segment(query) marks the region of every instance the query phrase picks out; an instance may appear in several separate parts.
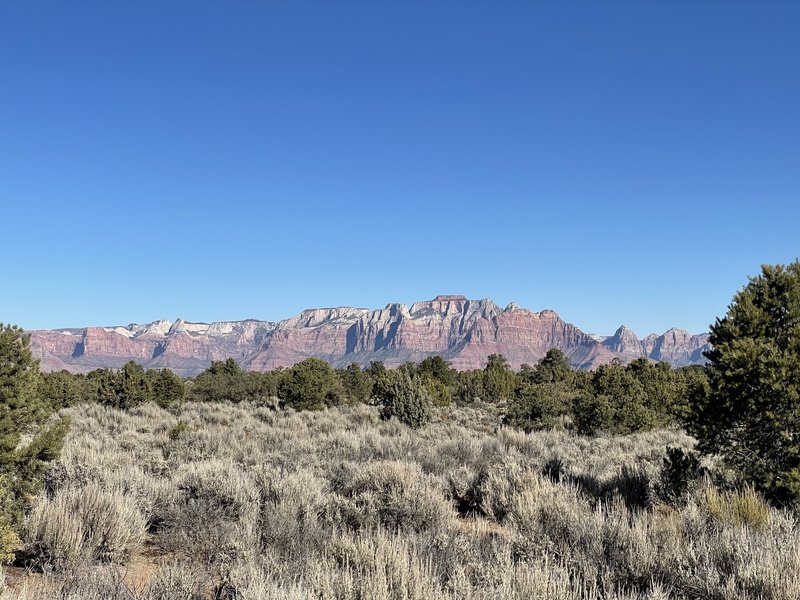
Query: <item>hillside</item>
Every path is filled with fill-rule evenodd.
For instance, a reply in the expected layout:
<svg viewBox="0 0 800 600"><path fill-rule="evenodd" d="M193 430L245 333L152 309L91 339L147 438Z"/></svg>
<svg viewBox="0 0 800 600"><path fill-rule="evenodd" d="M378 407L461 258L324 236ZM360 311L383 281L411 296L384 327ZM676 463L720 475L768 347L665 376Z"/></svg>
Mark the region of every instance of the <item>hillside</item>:
<svg viewBox="0 0 800 600"><path fill-rule="evenodd" d="M377 310L347 307L309 309L280 322L253 320L207 323L160 320L148 324L31 331L32 345L45 370L86 371L103 367L119 367L131 359L153 369L167 367L185 376L197 374L214 361L232 357L247 369L260 371L290 366L310 356L321 358L340 368L354 362L364 366L377 359L391 367L438 353L460 370L484 367L488 355L501 352L515 369L524 363L535 364L551 347L561 348L575 368L590 369L618 358L625 362L641 357L666 361L675 366L700 363L708 346L708 334L693 335L677 328L660 335L652 334L642 339L623 326L611 337L592 336L563 320L552 309L536 312L511 304L503 309L489 299L469 300L462 296L440 296L410 305L392 304Z"/></svg>

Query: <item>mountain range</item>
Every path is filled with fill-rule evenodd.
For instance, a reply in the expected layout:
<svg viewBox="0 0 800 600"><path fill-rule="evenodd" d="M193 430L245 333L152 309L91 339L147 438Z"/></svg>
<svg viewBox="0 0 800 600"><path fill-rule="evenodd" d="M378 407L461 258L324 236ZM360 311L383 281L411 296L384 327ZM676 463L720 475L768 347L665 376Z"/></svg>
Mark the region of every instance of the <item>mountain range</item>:
<svg viewBox="0 0 800 600"><path fill-rule="evenodd" d="M626 363L640 356L678 366L703 363L703 351L709 349L708 334L694 335L676 328L640 339L624 325L608 337L586 334L551 310L536 312L511 304L502 309L490 299L470 300L463 296L445 295L410 305L390 304L380 310L346 307L309 309L280 322L252 320L206 323L162 320L143 325L73 328L30 331L32 347L44 371L65 369L77 373L99 368L119 367L131 359L149 368L169 368L184 376L195 375L209 366L212 361L233 358L246 369L263 371L292 365L310 356L322 358L338 368L354 363L366 366L375 359L393 367L407 361L419 361L430 355L441 355L459 370L482 368L489 354L501 353L514 368L535 363L552 347L561 349L575 368L591 369L618 358Z"/></svg>

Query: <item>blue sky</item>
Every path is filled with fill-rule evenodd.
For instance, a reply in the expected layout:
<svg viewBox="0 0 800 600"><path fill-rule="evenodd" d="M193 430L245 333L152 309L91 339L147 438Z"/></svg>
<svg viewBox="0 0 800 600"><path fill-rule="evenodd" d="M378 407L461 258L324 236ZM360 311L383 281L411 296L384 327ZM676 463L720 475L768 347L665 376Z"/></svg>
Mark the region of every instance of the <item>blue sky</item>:
<svg viewBox="0 0 800 600"><path fill-rule="evenodd" d="M713 2L290 2L11 2L0 6L0 249L4 258L0 300L0 320L30 328L142 322L180 316L189 320L282 319L310 306L352 305L374 307L452 293L556 311L586 331L609 334L623 322L642 335L676 326L703 332L762 263L789 263L800 254L800 4Z"/></svg>

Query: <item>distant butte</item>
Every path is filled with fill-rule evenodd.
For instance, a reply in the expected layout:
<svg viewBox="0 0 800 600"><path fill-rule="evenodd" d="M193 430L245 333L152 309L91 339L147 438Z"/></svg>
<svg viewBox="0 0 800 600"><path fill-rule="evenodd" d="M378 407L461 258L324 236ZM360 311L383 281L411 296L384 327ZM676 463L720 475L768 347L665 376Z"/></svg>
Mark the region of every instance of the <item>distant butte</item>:
<svg viewBox="0 0 800 600"><path fill-rule="evenodd" d="M535 364L551 347L561 348L575 368L591 369L617 358L625 362L641 357L680 366L704 362L703 351L709 348L707 334L696 335L674 328L659 336L652 334L641 340L624 326L610 337L591 336L561 319L553 310L531 311L512 303L502 310L491 299L470 300L460 295L440 295L430 301L417 302L409 306L393 303L379 310L346 307L310 309L278 323L255 320L207 323L162 320L143 325L31 331L32 348L41 361L42 369L84 372L102 367L114 369L133 359L149 368L169 368L184 376L195 375L209 366L212 361L234 357L245 369L266 370L292 365L308 357L320 357L338 368L354 363L365 366L375 359L393 367L407 361L419 361L430 355L441 355L459 370L482 368L489 354L502 353L515 369L524 363Z"/></svg>

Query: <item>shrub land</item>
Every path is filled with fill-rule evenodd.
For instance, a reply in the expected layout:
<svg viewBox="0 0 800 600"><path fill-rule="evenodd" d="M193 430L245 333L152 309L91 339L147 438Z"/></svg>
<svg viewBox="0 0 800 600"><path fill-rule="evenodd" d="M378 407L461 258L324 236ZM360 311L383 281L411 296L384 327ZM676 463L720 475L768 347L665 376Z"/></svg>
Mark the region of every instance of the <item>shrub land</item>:
<svg viewBox="0 0 800 600"><path fill-rule="evenodd" d="M541 598L788 598L800 595L800 532L791 513L769 507L753 489L721 489L698 472L688 474L676 462L691 454L693 440L676 428L621 436L578 436L565 431L529 432L495 425L497 413L483 406L437 409L430 425L416 430L394 419L381 419L379 408L364 404L301 412L239 403L189 403L173 413L148 402L128 411L91 404L64 410L72 425L59 460L49 470L42 493L28 513L21 558L32 572L6 594L10 598ZM672 461L665 461L665 449L671 448Z"/></svg>
<svg viewBox="0 0 800 600"><path fill-rule="evenodd" d="M800 530L797 519L800 490L800 264L764 268L735 298L727 314L712 326L708 367L677 369L643 360L603 366L591 373L573 371L562 353L554 348L536 365L513 372L501 355L491 355L484 369L458 373L438 356L390 370L380 363L338 370L315 358L269 373L246 373L232 360L217 362L188 382L167 370L147 371L135 363L82 375L39 373L26 336L17 327L0 325L0 560L9 563L0 581L0 597L12 599L398 599L779 599L800 598Z"/></svg>

